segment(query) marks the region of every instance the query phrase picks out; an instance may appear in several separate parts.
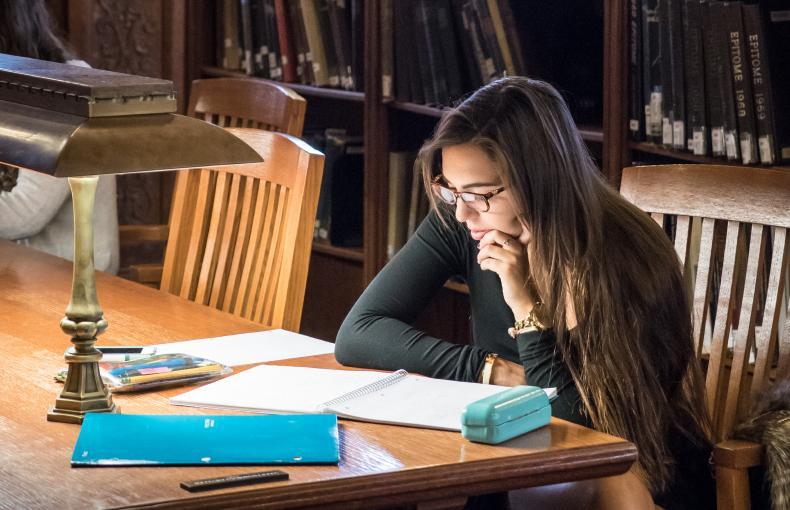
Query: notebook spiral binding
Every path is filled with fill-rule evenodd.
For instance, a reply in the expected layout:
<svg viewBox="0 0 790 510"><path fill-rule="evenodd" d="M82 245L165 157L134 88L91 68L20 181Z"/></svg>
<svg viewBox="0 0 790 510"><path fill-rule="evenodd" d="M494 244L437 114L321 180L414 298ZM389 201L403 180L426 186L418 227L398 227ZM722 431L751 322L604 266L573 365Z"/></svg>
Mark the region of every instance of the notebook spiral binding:
<svg viewBox="0 0 790 510"><path fill-rule="evenodd" d="M363 386L324 403L319 406L321 410L326 410L338 405L386 388L406 377L408 374L407 370L399 369L386 377L373 383Z"/></svg>

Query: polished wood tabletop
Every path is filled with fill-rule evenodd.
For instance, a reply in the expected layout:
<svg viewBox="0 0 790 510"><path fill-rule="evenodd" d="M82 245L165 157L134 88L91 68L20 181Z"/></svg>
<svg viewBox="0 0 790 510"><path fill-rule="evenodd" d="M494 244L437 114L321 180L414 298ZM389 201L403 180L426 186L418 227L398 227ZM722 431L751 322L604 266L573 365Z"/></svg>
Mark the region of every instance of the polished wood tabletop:
<svg viewBox="0 0 790 510"><path fill-rule="evenodd" d="M286 466L291 480L194 494L182 490L178 484L183 481L266 469L253 467L126 467L70 468L70 459L80 426L46 421L46 414L62 387L52 377L64 365L63 354L70 342L58 327L70 295L71 263L15 244L0 240L0 491L0 508L104 508L113 507L152 508L373 508L415 504L420 508L447 508L463 506L467 496L544 484L607 476L625 472L636 459L636 449L630 442L556 419L548 426L496 446L471 443L457 433L342 420L340 424L340 465ZM98 297L110 326L97 343L134 345L210 337L261 330L260 325L103 273L97 273ZM127 414L154 413L204 414L220 412L170 406L167 398L185 391L184 387L155 392L113 395L116 403ZM278 364L340 368L330 354L284 361Z"/></svg>

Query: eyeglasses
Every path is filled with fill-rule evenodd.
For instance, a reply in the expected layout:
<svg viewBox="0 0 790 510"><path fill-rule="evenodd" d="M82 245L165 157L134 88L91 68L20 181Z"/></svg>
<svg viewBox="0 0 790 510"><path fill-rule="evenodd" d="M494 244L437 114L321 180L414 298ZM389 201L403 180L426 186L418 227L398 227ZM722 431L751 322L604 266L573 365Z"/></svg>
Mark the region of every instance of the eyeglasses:
<svg viewBox="0 0 790 510"><path fill-rule="evenodd" d="M498 188L490 192L484 194L469 192L457 192L440 183L441 175L432 182L432 188L437 197L443 202L450 205L455 205L459 199L472 209L478 212L487 212L490 208L489 199L502 192L506 189L504 186Z"/></svg>

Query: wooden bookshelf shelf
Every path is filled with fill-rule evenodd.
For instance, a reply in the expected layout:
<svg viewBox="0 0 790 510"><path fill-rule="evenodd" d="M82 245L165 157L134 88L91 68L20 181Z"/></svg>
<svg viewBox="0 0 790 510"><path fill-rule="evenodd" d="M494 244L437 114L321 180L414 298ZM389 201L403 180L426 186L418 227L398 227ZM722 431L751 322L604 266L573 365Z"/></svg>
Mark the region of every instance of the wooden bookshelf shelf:
<svg viewBox="0 0 790 510"><path fill-rule="evenodd" d="M691 153L667 148L653 143L629 141L628 146L631 150L670 158L685 162L720 165L745 166L738 161L731 161L721 158L695 155ZM770 168L782 170L790 169L788 166L773 166L769 167L761 165L749 165L758 168ZM639 158L632 158L636 162Z"/></svg>
<svg viewBox="0 0 790 510"><path fill-rule="evenodd" d="M364 102L364 93L360 92L312 86L295 83L289 83L279 82L283 85L305 96L318 97L341 100L359 102ZM255 79L263 79L240 72L227 70L220 67L212 66L204 66L202 69L204 75L212 77L231 77Z"/></svg>
<svg viewBox="0 0 790 510"><path fill-rule="evenodd" d="M603 129L601 126L585 125L578 125L577 127L581 135L583 140L590 142L603 143L604 139Z"/></svg>
<svg viewBox="0 0 790 510"><path fill-rule="evenodd" d="M408 102L404 102L391 100L385 100L385 102L389 107L394 109L438 118L442 116L443 110L447 107L438 107Z"/></svg>
<svg viewBox="0 0 790 510"><path fill-rule="evenodd" d="M342 259L362 263L364 260L364 253L362 248L352 248L338 247L322 241L313 241L313 251L324 254L330 255Z"/></svg>
<svg viewBox="0 0 790 510"><path fill-rule="evenodd" d="M469 295L469 288L467 284L450 280L445 282L444 287L459 293Z"/></svg>

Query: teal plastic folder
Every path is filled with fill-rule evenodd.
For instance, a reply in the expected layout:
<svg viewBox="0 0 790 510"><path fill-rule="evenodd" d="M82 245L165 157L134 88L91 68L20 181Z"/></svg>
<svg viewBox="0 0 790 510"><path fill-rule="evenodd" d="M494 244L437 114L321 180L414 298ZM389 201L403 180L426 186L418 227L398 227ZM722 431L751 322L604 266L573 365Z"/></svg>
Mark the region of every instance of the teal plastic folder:
<svg viewBox="0 0 790 510"><path fill-rule="evenodd" d="M136 415L95 413L86 415L71 459L72 466L204 465L325 464L338 464L339 452L337 417L331 414L285 415Z"/></svg>

